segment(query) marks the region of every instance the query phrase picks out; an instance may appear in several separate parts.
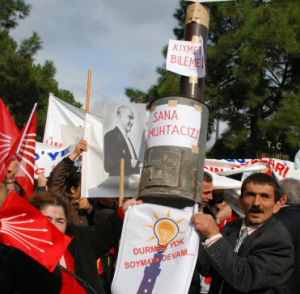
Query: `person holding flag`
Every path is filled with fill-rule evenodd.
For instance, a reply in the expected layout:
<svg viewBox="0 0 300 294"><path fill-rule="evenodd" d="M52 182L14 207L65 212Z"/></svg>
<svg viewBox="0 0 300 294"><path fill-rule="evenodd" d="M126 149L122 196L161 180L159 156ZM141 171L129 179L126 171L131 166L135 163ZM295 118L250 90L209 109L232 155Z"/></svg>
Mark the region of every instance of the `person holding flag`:
<svg viewBox="0 0 300 294"><path fill-rule="evenodd" d="M61 294L67 294L71 293L84 294L84 293L99 294L105 293L104 281L98 274L96 265L97 259L107 252L112 247L118 244L121 233L123 220L118 212L109 216L104 224L92 226L77 226L69 223L67 207L65 203L60 197L56 197L52 194L48 192L33 197L31 201L33 205L41 211L61 232L65 233L72 238L72 242L63 256L60 261L60 269L62 277L62 290ZM121 209L124 214L130 205L140 204L143 202L133 199L125 201Z"/></svg>
<svg viewBox="0 0 300 294"><path fill-rule="evenodd" d="M88 227L69 225L66 206L62 200L47 192L46 193L33 195L30 206L28 201L14 193L10 193L0 211L0 293L11 293L26 294L30 293L63 294L105 294L103 282L97 273L96 260L113 245L117 244L120 236L122 225L122 219L116 214L107 219L106 225ZM139 201L132 199L125 202L122 208L125 212L130 205L140 204Z"/></svg>
<svg viewBox="0 0 300 294"><path fill-rule="evenodd" d="M34 191L34 173L35 151L36 140L37 120L36 110L37 104L35 104L28 120L25 126L21 132L18 129L12 116L2 100L0 98L0 177L0 181L5 183L8 191L13 190L17 191L21 195L29 198Z"/></svg>
<svg viewBox="0 0 300 294"><path fill-rule="evenodd" d="M35 154L36 141L37 127L37 115L36 110L37 104L35 104L33 108L29 118L25 126L22 131L19 143L17 147L15 156L19 164L16 176L16 180L21 186L25 192L26 197L30 198L34 191L34 176Z"/></svg>
<svg viewBox="0 0 300 294"><path fill-rule="evenodd" d="M58 230L53 224L24 198L19 196L16 192L10 192L4 203L0 208L0 293L11 293L26 294L30 293L59 294L61 287L61 280L57 265L61 257L70 243L71 239Z"/></svg>
<svg viewBox="0 0 300 294"><path fill-rule="evenodd" d="M14 119L10 113L8 109L0 97L0 183L5 181L9 165L13 158L14 153L12 149L16 145L20 135L20 132L16 125Z"/></svg>

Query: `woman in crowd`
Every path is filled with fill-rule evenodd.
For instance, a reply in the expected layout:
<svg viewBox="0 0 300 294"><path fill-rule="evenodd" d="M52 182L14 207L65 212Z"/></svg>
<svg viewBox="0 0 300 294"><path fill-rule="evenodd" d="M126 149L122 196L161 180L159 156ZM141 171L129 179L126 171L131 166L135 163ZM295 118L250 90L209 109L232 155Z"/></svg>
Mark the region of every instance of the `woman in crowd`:
<svg viewBox="0 0 300 294"><path fill-rule="evenodd" d="M62 200L54 197L50 194L35 196L31 203L40 210L61 232L65 233L73 238L71 243L66 253L62 258L60 264L62 271L63 284L64 293L77 293L71 291L67 292L66 290L73 287L80 288L84 288L86 292L81 293L105 293L103 282L97 273L96 261L101 256L107 252L110 248L118 243L120 237L122 226L122 220L116 213L107 218L105 224L92 226L88 227L84 226L76 226L68 223L67 218L67 210ZM132 199L124 203L123 208L124 212L131 205L141 203Z"/></svg>
<svg viewBox="0 0 300 294"><path fill-rule="evenodd" d="M1 293L14 294L36 294L40 293L63 294L105 294L104 284L102 279L97 273L97 269L96 264L97 258L107 252L110 248L118 243L121 232L122 224L121 218L116 214L112 215L106 219L106 225L86 226L77 226L68 223L68 219L67 208L63 200L48 192L34 196L31 201L32 205L39 209L60 231L72 237L72 240L67 250L61 259L59 264L53 273L48 272L45 268L23 253L13 248L2 245L0 245L0 289ZM124 211L131 205L140 203L135 200L129 200L124 203L123 207Z"/></svg>

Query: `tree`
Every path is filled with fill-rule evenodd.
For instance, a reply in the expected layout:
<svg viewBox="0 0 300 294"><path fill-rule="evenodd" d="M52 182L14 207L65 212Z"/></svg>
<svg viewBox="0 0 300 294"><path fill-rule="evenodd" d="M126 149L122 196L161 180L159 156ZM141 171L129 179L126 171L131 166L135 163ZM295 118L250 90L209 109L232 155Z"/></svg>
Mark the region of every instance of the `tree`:
<svg viewBox="0 0 300 294"><path fill-rule="evenodd" d="M1 6L0 15L0 28L8 30L13 28L17 26L17 21L24 18L29 15L30 9L30 5L26 4L23 0L0 0L0 8Z"/></svg>
<svg viewBox="0 0 300 294"><path fill-rule="evenodd" d="M58 97L77 106L81 106L75 100L71 92L59 88L58 83L55 79L56 70L52 61L46 61L43 65L34 63L34 56L42 47L42 42L37 33L33 33L30 37L24 40L19 45L10 35L10 30L16 26L18 21L28 15L31 7L21 0L0 0L1 5L0 16L0 88L0 94L9 107L20 127L24 125L27 120L34 103L38 102L39 130L39 139L43 132L46 116L49 93L51 92Z"/></svg>
<svg viewBox="0 0 300 294"><path fill-rule="evenodd" d="M280 142L282 147L282 151L292 156L299 147L299 135L300 125L298 117L300 116L299 97L300 80L299 76L300 50L300 20L298 16L300 12L300 6L293 0L282 1L276 0L243 0L234 2L211 4L211 20L208 47L208 68L207 85L205 97L210 110L210 121L220 119L227 122L229 128L218 141L211 151L211 156L218 157L255 157L260 153L270 152L270 145ZM174 31L177 38L182 39L186 3L182 0L174 15L180 24ZM160 71L160 77L157 84L151 87L148 93L145 93L144 99L149 98L149 93L154 89L159 89L167 84L169 79L165 72ZM173 82L174 89L179 87ZM154 94L161 93L157 90Z"/></svg>

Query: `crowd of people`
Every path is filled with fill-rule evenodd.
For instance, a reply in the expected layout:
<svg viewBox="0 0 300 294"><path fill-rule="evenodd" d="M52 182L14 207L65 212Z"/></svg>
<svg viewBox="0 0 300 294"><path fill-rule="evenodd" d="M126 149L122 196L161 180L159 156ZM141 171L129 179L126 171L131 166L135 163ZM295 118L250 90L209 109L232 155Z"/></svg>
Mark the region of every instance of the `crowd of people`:
<svg viewBox="0 0 300 294"><path fill-rule="evenodd" d="M263 173L255 173L247 177L242 184L239 202L243 215L236 212L224 198L222 192L214 190L212 176L205 171L202 188L202 201L199 206L199 211L193 216L192 221L200 237L199 255L190 288L189 294L209 293L214 294L237 294L242 293L265 294L296 294L300 290L300 267L298 226L300 225L300 181L293 179L285 179L279 182L273 176ZM5 244L0 244L0 293L15 294L53 293L74 294L94 293L109 294L110 290L124 215L129 206L141 204L141 200L127 199L120 208L114 198L90 199L81 197L80 184L80 171L75 162L87 148L87 143L82 139L72 153L58 164L52 171L48 179L41 175L37 183L35 192L29 200L32 206L38 209L61 232L73 238L53 273L21 251ZM23 197L22 187L15 178L17 162L12 161L7 171L6 179L0 186L0 207L11 190Z"/></svg>

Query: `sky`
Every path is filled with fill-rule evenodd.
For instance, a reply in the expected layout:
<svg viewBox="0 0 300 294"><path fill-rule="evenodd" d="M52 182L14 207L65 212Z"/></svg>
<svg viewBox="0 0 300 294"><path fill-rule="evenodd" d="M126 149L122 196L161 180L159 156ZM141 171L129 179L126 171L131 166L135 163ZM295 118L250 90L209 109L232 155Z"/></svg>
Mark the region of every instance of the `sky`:
<svg viewBox="0 0 300 294"><path fill-rule="evenodd" d="M126 1L116 0L26 0L32 7L30 16L19 22L19 26L12 33L13 37L18 41L30 36L33 32L37 32L42 40L42 48L38 53L35 61L42 64L47 60L53 61L57 69L56 78L59 83L59 87L71 91L74 95L76 100L83 102L86 94L86 84L88 68L93 71L93 102L125 102L129 101L125 94L125 87L131 87L146 90L156 82L157 78L156 68L163 65L164 61L162 54L162 48L167 44L169 39L174 38L173 29L177 23L173 16L175 9L179 7L179 0L130 0Z"/></svg>

